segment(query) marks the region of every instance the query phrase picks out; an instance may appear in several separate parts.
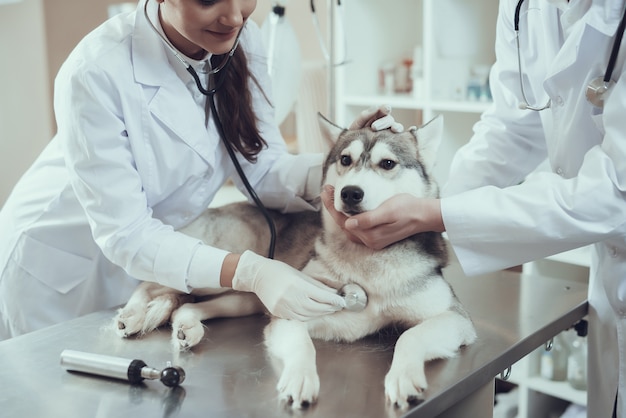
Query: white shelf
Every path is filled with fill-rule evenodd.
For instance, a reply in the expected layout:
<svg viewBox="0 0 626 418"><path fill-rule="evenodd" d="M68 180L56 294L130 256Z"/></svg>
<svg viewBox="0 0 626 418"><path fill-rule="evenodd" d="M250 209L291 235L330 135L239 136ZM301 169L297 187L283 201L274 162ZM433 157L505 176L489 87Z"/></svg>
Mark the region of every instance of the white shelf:
<svg viewBox="0 0 626 418"><path fill-rule="evenodd" d="M491 102L465 101L441 100L427 100L407 94L381 95L349 95L342 98L343 105L352 106L376 106L382 103L389 104L394 108L403 109L429 109L441 111L472 113L480 114L490 106Z"/></svg>
<svg viewBox="0 0 626 418"><path fill-rule="evenodd" d="M467 113L476 113L480 115L483 112L491 105L491 102L471 101L444 101L434 100L428 105L433 109L441 111L445 111Z"/></svg>
<svg viewBox="0 0 626 418"><path fill-rule="evenodd" d="M590 247L582 247L577 249L576 249L565 252L548 257L547 259L560 262L583 267L589 267L591 254L590 253Z"/></svg>
<svg viewBox="0 0 626 418"><path fill-rule="evenodd" d="M567 381L563 382L551 381L538 376L525 378L524 384L530 389L539 392L580 405L585 406L587 405L587 400L586 391L574 389Z"/></svg>

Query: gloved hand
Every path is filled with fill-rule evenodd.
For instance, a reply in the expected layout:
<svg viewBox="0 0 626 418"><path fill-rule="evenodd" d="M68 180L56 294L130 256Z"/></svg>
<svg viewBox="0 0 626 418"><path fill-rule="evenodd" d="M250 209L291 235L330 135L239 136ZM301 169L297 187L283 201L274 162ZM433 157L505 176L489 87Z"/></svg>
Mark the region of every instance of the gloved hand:
<svg viewBox="0 0 626 418"><path fill-rule="evenodd" d="M270 312L275 316L287 319L293 319L304 321L320 316L333 313L342 309L346 306L343 298L337 294L337 291L309 277L297 270L282 262L260 256L251 251L245 251L240 258L232 280L232 289L240 291L254 292Z"/></svg>
<svg viewBox="0 0 626 418"><path fill-rule="evenodd" d="M381 105L381 106L369 108L361 112L357 119L353 121L349 128L350 130L354 130L370 126L374 131L378 131L390 128L394 132L398 133L404 131L404 126L400 123L396 122L391 113L391 107L388 105Z"/></svg>

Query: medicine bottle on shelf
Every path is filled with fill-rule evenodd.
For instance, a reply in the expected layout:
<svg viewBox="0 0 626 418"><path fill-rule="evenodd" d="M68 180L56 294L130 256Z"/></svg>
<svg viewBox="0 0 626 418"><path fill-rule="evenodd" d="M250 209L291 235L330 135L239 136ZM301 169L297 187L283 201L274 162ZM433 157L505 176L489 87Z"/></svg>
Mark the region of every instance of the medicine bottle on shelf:
<svg viewBox="0 0 626 418"><path fill-rule="evenodd" d="M567 375L569 384L574 388L580 390L587 390L587 342L586 338L588 321L582 320L575 325L575 328L577 335L572 342L570 354L568 360L568 371Z"/></svg>
<svg viewBox="0 0 626 418"><path fill-rule="evenodd" d="M568 365L569 349L563 333L560 333L553 338L551 347L543 352L541 356L541 369L540 367L541 376L545 379L556 381L566 381L568 374Z"/></svg>

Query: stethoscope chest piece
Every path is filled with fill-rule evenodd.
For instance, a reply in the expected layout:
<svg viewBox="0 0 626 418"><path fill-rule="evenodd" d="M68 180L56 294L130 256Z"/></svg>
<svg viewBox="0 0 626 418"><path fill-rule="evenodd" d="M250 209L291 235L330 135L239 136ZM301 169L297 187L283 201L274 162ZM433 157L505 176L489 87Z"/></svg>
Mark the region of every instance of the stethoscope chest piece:
<svg viewBox="0 0 626 418"><path fill-rule="evenodd" d="M346 303L346 310L356 312L361 311L366 308L367 302L367 295L364 289L359 285L354 283L350 283L345 285L338 291L339 295L343 297Z"/></svg>
<svg viewBox="0 0 626 418"><path fill-rule="evenodd" d="M592 80L589 84L586 89L585 95L587 100L594 106L602 109L604 105L605 95L610 88L614 83L611 79L609 82L604 81L604 77L600 76Z"/></svg>

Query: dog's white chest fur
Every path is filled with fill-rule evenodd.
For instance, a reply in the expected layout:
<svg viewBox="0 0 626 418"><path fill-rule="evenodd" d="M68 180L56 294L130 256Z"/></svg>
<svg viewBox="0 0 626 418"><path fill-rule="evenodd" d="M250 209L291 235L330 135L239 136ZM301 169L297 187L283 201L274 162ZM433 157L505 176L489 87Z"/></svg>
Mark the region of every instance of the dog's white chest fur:
<svg viewBox="0 0 626 418"><path fill-rule="evenodd" d="M311 337L327 340L352 341L373 333L390 324L395 324L407 327L416 325L424 319L431 317L449 309L455 302L453 294L448 284L435 274L439 261L411 250L410 245L399 244L383 250L375 251L364 246L350 242L341 234L333 239L318 239L315 244L316 256L302 269L306 274L323 282L331 287L338 289L349 283L356 283L364 289L368 296L367 305L363 311L355 312L345 310L306 322ZM330 241L333 245L324 245Z"/></svg>

